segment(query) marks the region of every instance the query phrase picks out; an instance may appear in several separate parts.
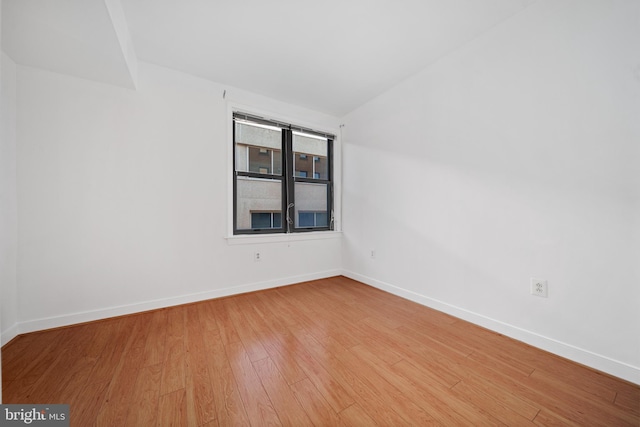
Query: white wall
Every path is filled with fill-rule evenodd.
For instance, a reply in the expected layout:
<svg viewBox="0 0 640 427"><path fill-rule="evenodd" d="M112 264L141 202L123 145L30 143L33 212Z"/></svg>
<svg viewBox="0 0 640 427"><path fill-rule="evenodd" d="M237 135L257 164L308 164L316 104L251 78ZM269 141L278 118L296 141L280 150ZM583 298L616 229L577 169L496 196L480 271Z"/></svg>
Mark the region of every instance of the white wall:
<svg viewBox="0 0 640 427"><path fill-rule="evenodd" d="M343 266L350 276L470 320L602 370L640 383L640 24L640 2L625 1L540 1L458 51L348 115L344 122L344 215ZM546 299L529 295L529 277L547 278L550 296ZM376 249L376 258L370 259L370 249Z"/></svg>
<svg viewBox="0 0 640 427"><path fill-rule="evenodd" d="M17 321L17 276L16 272L17 236L16 160L16 107L15 64L0 51L0 346L5 343L5 332L15 333ZM0 385L0 404L2 402L2 389ZM2 0L0 0L0 16L2 8ZM0 366L1 364L1 347L0 349ZM0 384L2 381L0 368Z"/></svg>
<svg viewBox="0 0 640 427"><path fill-rule="evenodd" d="M16 64L2 52L1 61L0 116L1 120L0 149L0 273L0 330L3 338L14 335L17 327L17 274L16 270L17 254L17 216L16 177ZM1 343L6 344L4 338Z"/></svg>
<svg viewBox="0 0 640 427"><path fill-rule="evenodd" d="M229 101L266 111L323 129L337 130L337 119L148 64L139 63L137 92L18 65L17 79L18 201L20 226L18 235L19 333L27 331L291 283L340 273L340 238L266 243L232 244L227 243L230 139ZM253 251L260 250L262 261L253 262Z"/></svg>

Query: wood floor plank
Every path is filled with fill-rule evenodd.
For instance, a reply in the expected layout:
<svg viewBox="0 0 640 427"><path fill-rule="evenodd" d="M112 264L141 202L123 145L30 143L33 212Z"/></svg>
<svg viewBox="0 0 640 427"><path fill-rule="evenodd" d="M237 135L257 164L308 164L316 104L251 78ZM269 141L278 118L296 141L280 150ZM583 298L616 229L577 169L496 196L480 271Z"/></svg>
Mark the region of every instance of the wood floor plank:
<svg viewBox="0 0 640 427"><path fill-rule="evenodd" d="M222 335L216 335L204 337L204 345L206 357L206 369L208 370L213 394L217 421L220 426L249 426L250 424L248 416L241 399L237 384L223 345L223 340Z"/></svg>
<svg viewBox="0 0 640 427"><path fill-rule="evenodd" d="M11 381L20 376L29 365L34 363L34 359L42 353L35 350L38 348L44 348L54 341L61 331L59 329L56 333L52 330L47 332L35 332L28 334L19 335L2 347L3 358L2 369L2 377L3 383Z"/></svg>
<svg viewBox="0 0 640 427"><path fill-rule="evenodd" d="M184 345L184 311L185 307L177 307L167 312L167 326L165 350L162 366L161 395L185 388L185 371L186 357Z"/></svg>
<svg viewBox="0 0 640 427"><path fill-rule="evenodd" d="M73 405L87 398L83 395L78 395L87 387L87 383L91 380L89 376L95 365L97 359L92 357L82 356L72 360L73 367L65 373L65 378L69 379L68 381L64 381L58 385L57 397L59 402L64 402Z"/></svg>
<svg viewBox="0 0 640 427"><path fill-rule="evenodd" d="M125 426L150 426L155 425L160 421L158 417L161 378L162 374L162 364L151 365L143 366L136 379L133 394L133 398L130 403L133 407L128 412Z"/></svg>
<svg viewBox="0 0 640 427"><path fill-rule="evenodd" d="M576 427L582 427L582 424L577 423L570 420L552 412L546 408L541 410L534 419L534 424L539 426L552 427L563 427L567 426Z"/></svg>
<svg viewBox="0 0 640 427"><path fill-rule="evenodd" d="M270 358L284 377L288 384L292 384L306 378L306 374L302 370L293 356L293 352L290 350L290 346L295 344L295 340L290 333L281 334L272 330L268 327L268 320L257 312L254 311L248 315L247 318L254 329L258 330L262 338L262 344ZM254 302L259 305L259 300Z"/></svg>
<svg viewBox="0 0 640 427"><path fill-rule="evenodd" d="M135 392L135 384L144 359L144 348L137 347L132 349L123 356L111 382L105 400L98 413L97 420L97 426L109 426L124 425L129 411L132 405L131 400Z"/></svg>
<svg viewBox="0 0 640 427"><path fill-rule="evenodd" d="M562 358L534 348L530 346L467 322L460 322L451 332L454 338L458 340L465 340L476 343L476 346L483 350L476 352L471 357L478 359L479 353L484 353L484 363L492 364L495 359L514 367L515 363L522 363L529 367L534 367L538 370L542 370L556 377L565 379L585 390L610 402L617 392L626 387L629 383L621 381L591 369L583 369L577 370L574 363ZM633 386L626 390L633 390L638 388Z"/></svg>
<svg viewBox="0 0 640 427"><path fill-rule="evenodd" d="M421 368L438 378L441 383L451 387L460 381L460 377L455 374L455 366L452 367L451 361L446 361L442 362L443 359L429 348L409 339L408 337L402 337L393 330L386 329L380 325L374 326L370 325L368 321L359 323L359 327L363 330L377 337L378 342L392 349L413 365Z"/></svg>
<svg viewBox="0 0 640 427"><path fill-rule="evenodd" d="M416 422L420 425L435 425L439 423L428 413L420 407L410 395L404 395L395 385L391 384L380 375L379 371L372 369L373 364L355 354L357 349L353 349L341 353L336 356L348 371L354 375L354 382L358 382L366 387L366 392L371 398L375 393L377 400L382 396L385 398L377 404L384 405L385 400L392 405L393 411L405 420L409 422ZM355 390L361 394L363 389L360 387ZM364 353L358 352L360 356Z"/></svg>
<svg viewBox="0 0 640 427"><path fill-rule="evenodd" d="M315 426L334 426L339 424L339 417L309 379L306 378L296 383L291 384L291 388L296 398L300 403L304 409L307 415Z"/></svg>
<svg viewBox="0 0 640 427"><path fill-rule="evenodd" d="M454 395L478 408L489 413L492 417L509 426L513 425L522 426L534 426L532 420L537 413L530 419L525 417L512 408L502 400L497 399L483 390L471 386L463 380L454 386L451 390Z"/></svg>
<svg viewBox="0 0 640 427"><path fill-rule="evenodd" d="M370 338L363 338L360 346L368 349L373 352L375 352L376 356L388 364L392 365L404 359L402 355L395 351L391 348L382 345L374 339Z"/></svg>
<svg viewBox="0 0 640 427"><path fill-rule="evenodd" d="M190 305L185 308L185 334L184 338L185 354L185 394L187 409L187 419L190 425L203 425L216 419L216 408L209 368L207 364L207 354L204 343L204 339L211 339L220 340L217 328L213 329L204 328L200 320L200 313L197 305ZM213 320L205 313L205 322Z"/></svg>
<svg viewBox="0 0 640 427"><path fill-rule="evenodd" d="M3 403L12 403L35 402L35 395L37 391L34 387L54 369L56 360L60 357L61 353L65 353L68 350L58 349L52 345L41 350L38 346L38 355L30 354L30 362L27 367L22 369L23 374L15 377L17 378L10 383L10 388L7 389L3 388ZM3 364L6 357L3 353ZM3 378L5 371L3 368Z"/></svg>
<svg viewBox="0 0 640 427"><path fill-rule="evenodd" d="M374 352L363 346L351 348L350 352L355 353L367 366L367 371L373 370L393 386L401 392L402 396L414 402L442 425L450 426L459 425L468 425L471 421L465 418L456 411L452 406L447 404L447 399L442 399L443 394L446 396L449 392L449 388L439 388L439 391L434 392L432 387L419 387L411 380L405 376L399 375L391 369L392 367L377 356Z"/></svg>
<svg viewBox="0 0 640 427"><path fill-rule="evenodd" d="M544 390L551 397L563 402L563 406L570 411L572 418L587 424L595 417L606 425L625 426L632 426L637 424L637 418L631 414L624 412L617 411L614 406L601 401L595 396L581 389L570 384L563 383L563 381L540 371L535 371L529 378L528 382L533 389L540 390ZM589 405L590 411L590 415L586 416L582 413L582 409L585 404Z"/></svg>
<svg viewBox="0 0 640 427"><path fill-rule="evenodd" d="M111 380L114 374L126 345L129 337L136 324L136 319L132 316L121 319L117 328L109 343L105 347L103 351L99 356L92 370L88 375L90 382L95 382L100 383Z"/></svg>
<svg viewBox="0 0 640 427"><path fill-rule="evenodd" d="M229 313L226 308L224 303L225 299L218 300L213 300L209 303L216 319L216 324L222 340L225 345L235 342L239 342L240 338L230 318Z"/></svg>
<svg viewBox="0 0 640 427"><path fill-rule="evenodd" d="M145 356L144 365L147 366L157 365L163 363L166 343L167 325L167 309L162 309L152 313L148 331L148 336L145 342Z"/></svg>
<svg viewBox="0 0 640 427"><path fill-rule="evenodd" d="M70 425L80 427L95 425L98 414L106 398L109 387L109 381L105 381L100 383L93 382L79 392L81 397L75 404L69 406L73 408L73 414L70 418Z"/></svg>
<svg viewBox="0 0 640 427"><path fill-rule="evenodd" d="M380 425L373 420L366 411L361 408L357 403L355 403L339 413L339 423L334 425L347 427L351 427L374 426ZM401 421L396 425L403 425Z"/></svg>
<svg viewBox="0 0 640 427"><path fill-rule="evenodd" d="M252 328L247 319L247 311L251 310L251 306L247 303L245 299L233 298L228 298L224 300L224 304L229 314L229 317L235 328L239 336L247 355L251 361L259 360L268 357L268 352L264 349L261 338L257 332Z"/></svg>
<svg viewBox="0 0 640 427"><path fill-rule="evenodd" d="M286 288L282 289L277 289L275 297L270 300L274 305L274 311L285 310L291 318L287 323L289 330L303 328L309 330L313 329L319 334L324 334L328 333L330 320L323 313L323 309L315 304L310 305L305 294L304 289L296 286L291 289ZM302 307L306 307L303 311Z"/></svg>
<svg viewBox="0 0 640 427"><path fill-rule="evenodd" d="M166 427L164 426L178 427L192 425L203 425L201 424L189 424L187 417L186 389L179 389L159 397L159 407L157 419L157 427Z"/></svg>
<svg viewBox="0 0 640 427"><path fill-rule="evenodd" d="M418 368L403 360L392 366L389 370L398 377L395 381L404 381L410 384L416 394L423 397L420 402L426 410L430 411L436 419L440 420L445 425L465 426L478 424L481 418L484 424L492 424L484 417L478 415L476 409L463 401L452 398L449 387L446 387L434 380L429 374Z"/></svg>
<svg viewBox="0 0 640 427"><path fill-rule="evenodd" d="M367 374L353 372L354 366L359 366L358 362L348 357L342 356L348 351L344 351L338 354L324 354L322 363L330 367L330 371L341 385L349 390L351 399L358 403L363 409L375 415L373 418L381 420L386 425L395 425L410 422L410 418L406 413L404 405L400 407L398 412L394 401L385 403L383 396L390 390L385 390L380 378L368 371ZM322 347L312 336L300 334L299 338L315 355L325 351ZM418 415L421 421L427 419L419 410L415 410L413 415ZM410 408L406 411L410 411L416 408ZM342 360L346 360L346 366ZM395 390L391 394L395 396Z"/></svg>
<svg viewBox="0 0 640 427"><path fill-rule="evenodd" d="M543 381L532 380L533 374L529 377L519 379L510 377L501 372L469 359L469 372L458 371L463 380L473 378L472 371L479 372L486 378L497 386L505 388L522 399L546 410L560 419L565 418L583 425L611 425L607 416L600 422L596 422L593 417L602 415L599 410L591 407L592 397L586 400L568 393L562 387L558 389L551 387ZM569 384L565 384L566 388L570 390Z"/></svg>
<svg viewBox="0 0 640 427"><path fill-rule="evenodd" d="M88 331L85 339L87 344L84 347L82 351L83 355L90 358L98 359L105 351L105 347L114 341L118 333L122 326L123 320L121 319L110 319L99 322L91 323L92 328Z"/></svg>
<svg viewBox="0 0 640 427"><path fill-rule="evenodd" d="M203 303L189 304L187 311L192 313L192 323L195 324L195 319L193 316L197 315L197 322L201 330L201 334L204 336L220 336L220 330L217 321L215 311L216 304L214 304L214 300Z"/></svg>
<svg viewBox="0 0 640 427"><path fill-rule="evenodd" d="M478 392L484 393L484 395L490 396L496 403L513 411L525 418L529 420L533 420L540 410L539 405L536 405L526 399L522 399L511 391L500 386L481 376L466 375L462 381L452 388L452 391L459 384L464 382L466 386L473 387Z"/></svg>
<svg viewBox="0 0 640 427"><path fill-rule="evenodd" d="M304 410L300 405L288 384L284 379L271 359L268 357L252 363L265 389L280 420L283 425L298 426L310 426L314 424L311 421Z"/></svg>
<svg viewBox="0 0 640 427"><path fill-rule="evenodd" d="M443 425L636 426L640 425L640 386L585 367L456 318L343 277L335 277L288 286L18 336L2 348L3 399L5 403L70 403L73 426L145 426L149 425L228 426L286 425L345 426Z"/></svg>
<svg viewBox="0 0 640 427"><path fill-rule="evenodd" d="M325 296L320 293L307 292L299 287L291 296L298 306L312 307L310 311L304 314L298 313L299 320L297 327L302 328L328 346L335 344L336 351L360 344L362 336L356 328L351 325L353 320L367 317L367 313L355 313L353 308ZM310 282L311 285L317 282Z"/></svg>
<svg viewBox="0 0 640 427"><path fill-rule="evenodd" d="M636 392L627 391L626 393L622 392L618 393L614 400L614 404L628 410L635 415L640 415L640 390L636 390Z"/></svg>
<svg viewBox="0 0 640 427"><path fill-rule="evenodd" d="M71 349L66 348L54 353L58 356L53 362L51 366L33 386L30 393L29 398L36 402L53 403L63 403L57 400L54 402L47 401L47 396L56 396L56 399L62 388L64 388L73 380L73 374L77 373L76 363L81 359L75 356ZM82 360L80 369L86 368L86 360ZM61 376L61 371L66 374ZM69 374L70 369L74 372Z"/></svg>
<svg viewBox="0 0 640 427"><path fill-rule="evenodd" d="M404 335L411 337L420 341L426 341L430 343L435 343L439 345L448 347L448 350L454 351L465 357L473 353L475 349L465 341L452 339L450 335L449 335L440 328L436 326L433 326L427 329L408 323L407 325L401 326L395 329ZM531 373L533 369L529 369L527 374Z"/></svg>
<svg viewBox="0 0 640 427"><path fill-rule="evenodd" d="M241 342L229 343L225 348L227 356L237 384L240 397L241 398L249 420L252 425L282 425L272 404L264 388L251 363L249 356L246 351Z"/></svg>
<svg viewBox="0 0 640 427"><path fill-rule="evenodd" d="M42 332L18 336L2 349L2 376L3 382L12 381L17 398L24 398L33 384L51 367L52 361L57 358L58 345L60 342L60 337L63 333L62 329L53 330L48 333ZM19 379L18 383L12 380ZM4 395L2 399L8 399Z"/></svg>
<svg viewBox="0 0 640 427"><path fill-rule="evenodd" d="M331 360L326 356L318 352L314 352L314 348L309 346L310 340L314 340L305 331L299 330L294 330L293 333L300 344L295 350L296 357L300 366L323 397L337 413L355 403L353 396L353 392L346 381L341 381L336 376L337 372L333 369L335 362Z"/></svg>

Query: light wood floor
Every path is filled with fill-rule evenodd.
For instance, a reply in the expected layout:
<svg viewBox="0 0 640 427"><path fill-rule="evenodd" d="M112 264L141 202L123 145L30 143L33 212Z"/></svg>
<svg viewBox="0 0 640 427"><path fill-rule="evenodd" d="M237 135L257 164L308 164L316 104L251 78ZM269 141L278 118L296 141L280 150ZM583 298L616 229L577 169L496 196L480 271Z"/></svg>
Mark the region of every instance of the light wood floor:
<svg viewBox="0 0 640 427"><path fill-rule="evenodd" d="M182 306L17 337L2 349L4 403L70 403L72 426L273 425L305 426L428 425L526 425L640 426L640 387L589 369L441 313L342 277L335 278Z"/></svg>

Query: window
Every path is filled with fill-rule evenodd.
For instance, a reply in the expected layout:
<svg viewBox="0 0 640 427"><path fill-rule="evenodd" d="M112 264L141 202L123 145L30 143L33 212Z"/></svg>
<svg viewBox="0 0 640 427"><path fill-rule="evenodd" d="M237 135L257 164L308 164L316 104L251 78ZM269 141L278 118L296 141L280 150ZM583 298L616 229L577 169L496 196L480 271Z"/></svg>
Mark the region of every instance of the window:
<svg viewBox="0 0 640 427"><path fill-rule="evenodd" d="M315 227L320 226L327 222L327 216L326 212L298 212L298 219L300 226L305 227Z"/></svg>
<svg viewBox="0 0 640 427"><path fill-rule="evenodd" d="M234 234L285 233L333 229L333 209L332 150L334 136L240 113L233 113L234 172Z"/></svg>
<svg viewBox="0 0 640 427"><path fill-rule="evenodd" d="M282 222L282 217L280 212L251 212L251 229L265 229L282 228L281 220Z"/></svg>

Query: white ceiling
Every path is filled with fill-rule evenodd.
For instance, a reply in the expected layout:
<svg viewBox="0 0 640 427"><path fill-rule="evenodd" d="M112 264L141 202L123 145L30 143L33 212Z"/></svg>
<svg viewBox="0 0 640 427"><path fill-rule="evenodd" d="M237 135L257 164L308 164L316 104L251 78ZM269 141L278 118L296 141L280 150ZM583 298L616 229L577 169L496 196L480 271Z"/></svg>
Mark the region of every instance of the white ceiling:
<svg viewBox="0 0 640 427"><path fill-rule="evenodd" d="M2 48L17 63L127 87L136 87L136 55L139 60L163 66L337 116L341 116L359 106L523 9L534 0L270 0L2 0Z"/></svg>

